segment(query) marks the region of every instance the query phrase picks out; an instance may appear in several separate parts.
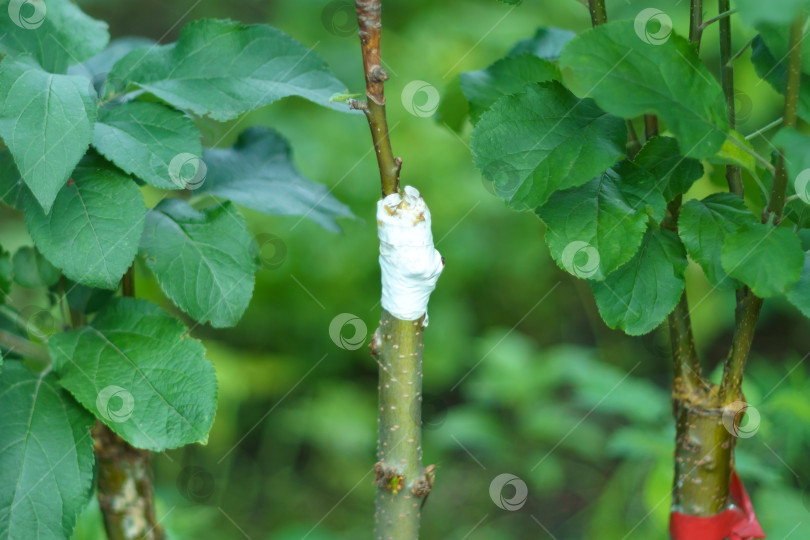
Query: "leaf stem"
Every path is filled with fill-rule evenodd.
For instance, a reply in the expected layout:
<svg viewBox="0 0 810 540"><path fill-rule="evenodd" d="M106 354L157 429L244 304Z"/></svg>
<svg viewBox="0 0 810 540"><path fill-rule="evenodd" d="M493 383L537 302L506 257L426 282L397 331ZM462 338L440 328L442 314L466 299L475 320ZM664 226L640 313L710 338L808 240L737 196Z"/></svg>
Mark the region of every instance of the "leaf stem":
<svg viewBox="0 0 810 540"><path fill-rule="evenodd" d="M772 173L775 173L775 168L769 161L754 150L750 148L743 144L734 137L728 137L727 140L731 142L739 148L745 152L753 157L757 161L766 169Z"/></svg>
<svg viewBox="0 0 810 540"><path fill-rule="evenodd" d="M779 118L759 129L744 137L747 141L769 130L782 124L784 118L780 116Z"/></svg>
<svg viewBox="0 0 810 540"><path fill-rule="evenodd" d="M754 38L751 38L733 55L729 58L728 63L732 64L742 56L748 48L752 45Z"/></svg>
<svg viewBox="0 0 810 540"><path fill-rule="evenodd" d="M14 352L18 353L22 356L38 360L46 363L50 362L50 358L47 349L9 331L0 329L0 343L7 352Z"/></svg>
<svg viewBox="0 0 810 540"><path fill-rule="evenodd" d="M708 26L715 22L720 21L724 19L728 20L731 15L737 12L737 9L730 9L721 7L720 9L723 10L717 15L706 20L702 22L700 26L701 32ZM728 2L726 2L726 6L728 6Z"/></svg>
<svg viewBox="0 0 810 540"><path fill-rule="evenodd" d="M390 142L385 109L384 83L389 77L387 71L383 68L380 49L381 35L381 0L356 0L355 5L357 14L366 85L367 105L361 108L365 114L368 121L377 157L381 180L382 195L386 196L396 192L399 188L399 174L401 167L401 159L394 157Z"/></svg>

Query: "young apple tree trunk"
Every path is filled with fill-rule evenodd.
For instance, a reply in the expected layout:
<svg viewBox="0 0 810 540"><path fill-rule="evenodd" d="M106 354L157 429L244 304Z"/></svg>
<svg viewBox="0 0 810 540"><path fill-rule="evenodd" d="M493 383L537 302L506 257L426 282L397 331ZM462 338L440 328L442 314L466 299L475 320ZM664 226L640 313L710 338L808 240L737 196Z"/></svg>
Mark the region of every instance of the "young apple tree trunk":
<svg viewBox="0 0 810 540"><path fill-rule="evenodd" d="M377 489L374 538L381 540L414 540L418 539L421 509L433 485L434 470L432 466L425 468L422 463L421 430L422 335L426 317L425 311L400 318L390 313L386 300L386 279L411 279L406 275L421 272L432 273L433 285L441 269L436 263L437 254L433 248L429 228L429 213L426 207L408 227L418 228L417 221L422 221L427 230L425 238L434 261L432 271L428 265L386 278L386 268L383 268L383 306L380 325L371 343L372 353L379 365L379 434L377 458L374 468ZM401 195L402 212L409 216L408 204L418 201L419 193L406 187L403 193L399 188L400 158L394 158L389 138L385 109L384 82L389 77L382 65L380 49L381 27L381 0L355 0L366 84L367 100L363 102L351 101L352 107L363 110L368 121L377 157L383 199L387 202L389 196ZM397 215L401 208L383 204L377 212L381 244L381 266L396 263L383 262L383 244L394 250L400 225L384 222L384 217ZM404 241L405 250L413 247ZM393 236L384 240L384 234Z"/></svg>

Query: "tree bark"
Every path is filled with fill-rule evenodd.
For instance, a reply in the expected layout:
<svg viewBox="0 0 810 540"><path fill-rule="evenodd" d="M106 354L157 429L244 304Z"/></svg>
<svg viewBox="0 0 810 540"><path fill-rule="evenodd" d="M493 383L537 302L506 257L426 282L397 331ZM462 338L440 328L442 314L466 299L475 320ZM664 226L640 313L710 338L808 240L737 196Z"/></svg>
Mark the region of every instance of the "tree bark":
<svg viewBox="0 0 810 540"><path fill-rule="evenodd" d="M161 527L156 523L153 507L151 474L149 464L150 452L132 447L101 422L97 422L93 430L94 446L97 463L98 498L108 540L161 540L166 537Z"/></svg>
<svg viewBox="0 0 810 540"><path fill-rule="evenodd" d="M418 534L423 498L429 493L433 478L432 467L426 472L422 465L421 431L422 334L424 317L414 321L403 321L395 318L383 309L379 328L375 334L372 348L379 365L379 432L377 462L374 467L376 483L378 487L375 516L375 538L382 540L412 540L418 538Z"/></svg>

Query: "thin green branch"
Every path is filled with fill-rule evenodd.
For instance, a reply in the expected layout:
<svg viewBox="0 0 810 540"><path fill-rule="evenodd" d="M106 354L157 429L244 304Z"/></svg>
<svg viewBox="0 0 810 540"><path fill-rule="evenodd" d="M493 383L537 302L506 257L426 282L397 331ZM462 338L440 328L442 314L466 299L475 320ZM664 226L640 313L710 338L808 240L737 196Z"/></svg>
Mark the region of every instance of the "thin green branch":
<svg viewBox="0 0 810 540"><path fill-rule="evenodd" d="M730 351L725 363L720 392L722 403L726 404L741 399L741 386L745 365L749 355L755 329L762 306L762 299L755 296L750 289L745 288L743 296L737 307L736 325ZM783 121L784 127L795 127L797 120L801 62L801 43L804 23L803 16L799 15L791 26L789 44L788 70ZM774 180L768 205L763 213L763 222L772 222L775 226L780 223L784 207L787 184L787 175L784 156L780 149L774 176Z"/></svg>
<svg viewBox="0 0 810 540"><path fill-rule="evenodd" d="M695 47L699 51L702 32L703 3L702 0L692 0L690 4L690 17L689 40Z"/></svg>
<svg viewBox="0 0 810 540"><path fill-rule="evenodd" d="M355 4L357 14L366 85L367 104L357 106L356 101L354 107L363 110L368 121L377 157L381 180L382 195L386 196L396 192L399 188L399 175L401 167L401 159L394 157L390 142L385 109L384 83L389 77L387 72L382 66L380 47L381 39L381 0L356 0Z"/></svg>
<svg viewBox="0 0 810 540"><path fill-rule="evenodd" d="M593 27L599 26L607 22L607 17L605 4L605 0L589 0L588 6L591 17Z"/></svg>
<svg viewBox="0 0 810 540"><path fill-rule="evenodd" d="M733 66L729 61L731 54L731 35L730 20L727 15L724 17L718 16L703 23L703 28L715 19L720 21L719 27L721 66L721 81L727 107L727 113L730 130L736 130L736 122L734 76ZM743 191L741 168L735 165L726 165L726 177L730 192L742 197ZM730 0L718 0L718 8L721 14L732 14L735 10L729 10Z"/></svg>

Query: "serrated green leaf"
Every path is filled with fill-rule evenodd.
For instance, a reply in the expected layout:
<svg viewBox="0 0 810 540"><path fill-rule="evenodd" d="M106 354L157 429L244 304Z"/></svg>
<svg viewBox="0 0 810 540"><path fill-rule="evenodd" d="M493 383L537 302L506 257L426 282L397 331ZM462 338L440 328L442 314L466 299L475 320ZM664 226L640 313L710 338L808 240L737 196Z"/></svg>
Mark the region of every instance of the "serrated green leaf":
<svg viewBox="0 0 810 540"><path fill-rule="evenodd" d="M54 284L59 280L60 274L59 269L53 266L41 253L31 246L25 246L18 249L15 253L12 260L13 266L14 281L23 287L30 288L48 287Z"/></svg>
<svg viewBox="0 0 810 540"><path fill-rule="evenodd" d="M61 375L60 384L99 419L135 447L158 451L196 442L206 442L215 414L217 385L213 365L205 357L205 350L200 342L189 337L182 323L147 301L119 297L96 317L89 326L52 336L47 344L54 367Z"/></svg>
<svg viewBox="0 0 810 540"><path fill-rule="evenodd" d="M44 70L53 73L64 73L68 65L86 60L105 47L109 39L107 23L93 19L85 14L70 0L0 0L0 51L9 55L14 56L26 53L30 54Z"/></svg>
<svg viewBox="0 0 810 540"><path fill-rule="evenodd" d="M663 120L678 140L684 156L702 158L715 154L722 146L728 127L725 102L721 88L686 39L673 33L666 38L654 41L637 34L632 21L617 21L603 25L580 34L566 45L560 57L560 66L564 81L577 95L592 97L600 107L609 113L625 118L633 118L643 114L656 114Z"/></svg>
<svg viewBox="0 0 810 540"><path fill-rule="evenodd" d="M519 41L509 52L509 56L520 55L518 54L529 53L548 60L557 60L564 45L576 35L574 31L551 27L542 27L537 29L533 37Z"/></svg>
<svg viewBox="0 0 810 540"><path fill-rule="evenodd" d="M95 419L83 409L59 385L54 373L35 373L21 363L16 361L6 363L0 376L0 538L7 539L21 538L43 540L70 538L77 519L92 493L93 469L94 465L93 440L90 431Z"/></svg>
<svg viewBox="0 0 810 540"><path fill-rule="evenodd" d="M24 181L45 211L49 211L56 196L87 149L92 138L93 126L96 116L96 103L90 92L89 81L83 77L49 74L41 70L30 57L24 57L16 61L9 56L0 61L0 134L11 153Z"/></svg>
<svg viewBox="0 0 810 540"><path fill-rule="evenodd" d="M169 199L162 202L148 213L139 252L157 278L163 290L175 304L201 323L210 321L213 327L234 326L240 319L251 299L257 265L250 248L252 240L246 229L244 220L237 210L229 203L197 211L182 199Z"/></svg>
<svg viewBox="0 0 810 540"><path fill-rule="evenodd" d="M553 63L530 54L526 53L520 55L505 57L483 70L461 73L460 78L462 90L469 103L471 120L474 124L486 110L502 96L521 93L527 83L562 79L558 69Z"/></svg>
<svg viewBox="0 0 810 540"><path fill-rule="evenodd" d="M742 227L738 232L726 237L721 253L722 266L726 273L749 286L756 295L762 298L772 297L785 292L799 279L805 258L798 236L791 229L756 223Z"/></svg>
<svg viewBox="0 0 810 540"><path fill-rule="evenodd" d="M768 47L762 35L757 35L752 42L751 61L758 76L769 83L777 92L784 94L787 77L787 56L781 56L779 62ZM800 73L800 80L798 102L798 114L804 121L810 121L810 76Z"/></svg>
<svg viewBox="0 0 810 540"><path fill-rule="evenodd" d="M670 137L657 136L648 140L634 158L634 163L651 173L657 180L657 186L662 192L667 202L671 201L679 194L685 193L703 174L703 167L697 159L683 157L680 151L676 140Z"/></svg>
<svg viewBox="0 0 810 540"><path fill-rule="evenodd" d="M207 168L207 176L197 192L229 200L262 213L273 215L305 215L328 230L339 231L335 217L354 217L348 207L337 200L326 187L307 179L296 167L288 141L276 131L265 127L252 127L242 132L234 146L229 149L205 148L204 153L204 162Z"/></svg>
<svg viewBox="0 0 810 540"><path fill-rule="evenodd" d="M73 174L73 181L64 186L57 196L50 214L45 214L31 197L26 198L25 221L32 238L38 248L49 261L62 270L68 278L88 286L114 290L134 259L143 228L146 208L138 187L126 176L101 164L87 163L78 167Z"/></svg>
<svg viewBox="0 0 810 540"><path fill-rule="evenodd" d="M677 236L669 230L659 229L647 232L637 253L630 261L600 282L594 281L590 282L600 315L609 327L622 330L631 335L640 335L650 332L663 322L679 301L685 285L684 273L687 265L686 255L683 246Z"/></svg>
<svg viewBox="0 0 810 540"><path fill-rule="evenodd" d="M804 316L810 318L810 254L805 254L805 258L802 271L798 280L786 293L786 299L801 311Z"/></svg>
<svg viewBox="0 0 810 540"><path fill-rule="evenodd" d="M324 106L349 111L344 105L329 103L332 95L345 92L346 88L326 67L322 59L314 52L279 30L266 25L245 26L233 21L207 19L192 22L184 27L176 44L139 49L131 52L115 65L109 77L142 88L174 106L221 121L232 119L243 113L271 103L284 97L296 95Z"/></svg>
<svg viewBox="0 0 810 540"><path fill-rule="evenodd" d="M553 193L545 205L536 210L547 226L545 238L553 258L561 268L579 277L601 280L628 261L636 253L647 228L647 222L652 217L656 222L662 219L666 209L666 202L656 187L656 179L646 171L631 162L624 161L584 185ZM593 251L584 254L589 260L579 263L574 258L587 244Z"/></svg>
<svg viewBox="0 0 810 540"><path fill-rule="evenodd" d="M525 93L501 98L483 115L473 131L471 144L475 162L485 178L494 182L495 193L515 209L535 208L545 203L554 191L584 184L609 167L625 153L626 123L601 111L591 99L579 100L557 81L527 85Z"/></svg>
<svg viewBox="0 0 810 540"><path fill-rule="evenodd" d="M181 189L185 187L180 178L181 162L202 157L202 148L199 131L191 120L181 112L158 103L138 102L129 102L114 108L101 111L94 130L93 146L104 156L127 173L138 177L150 184L163 189Z"/></svg>
<svg viewBox="0 0 810 540"><path fill-rule="evenodd" d="M736 8L739 13L740 18L748 25L752 27L757 27L763 23L767 24L790 25L797 15L810 8L810 0L769 0L767 3L760 0L735 0Z"/></svg>
<svg viewBox="0 0 810 540"><path fill-rule="evenodd" d="M736 280L728 277L721 264L721 251L725 238L745 225L754 224L758 221L739 196L727 193L711 194L703 200L692 199L682 206L678 223L679 234L689 254L703 269L709 282L716 288L721 289L737 288L739 284Z"/></svg>

